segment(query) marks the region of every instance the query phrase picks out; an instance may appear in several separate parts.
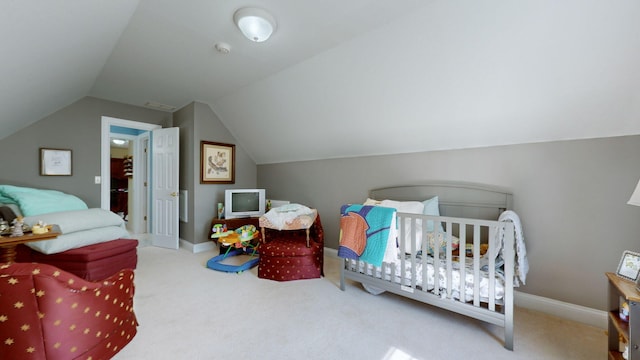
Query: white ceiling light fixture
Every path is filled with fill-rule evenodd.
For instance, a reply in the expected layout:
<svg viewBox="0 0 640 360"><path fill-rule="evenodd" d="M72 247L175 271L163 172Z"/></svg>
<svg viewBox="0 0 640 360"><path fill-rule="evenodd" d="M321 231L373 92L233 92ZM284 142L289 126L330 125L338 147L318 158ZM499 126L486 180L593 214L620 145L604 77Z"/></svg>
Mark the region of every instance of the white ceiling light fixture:
<svg viewBox="0 0 640 360"><path fill-rule="evenodd" d="M273 16L263 9L255 8L241 8L234 13L234 21L245 37L254 42L262 42L267 40L276 29L276 22Z"/></svg>

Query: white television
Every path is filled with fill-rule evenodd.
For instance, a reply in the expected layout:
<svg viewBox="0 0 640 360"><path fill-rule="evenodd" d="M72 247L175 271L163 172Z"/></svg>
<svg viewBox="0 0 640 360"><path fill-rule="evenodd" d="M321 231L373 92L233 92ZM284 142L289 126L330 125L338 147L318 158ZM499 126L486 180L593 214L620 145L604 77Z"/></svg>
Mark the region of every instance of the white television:
<svg viewBox="0 0 640 360"><path fill-rule="evenodd" d="M266 203L266 194L265 189L225 189L225 209L224 213L226 219L249 217L258 217L264 215Z"/></svg>

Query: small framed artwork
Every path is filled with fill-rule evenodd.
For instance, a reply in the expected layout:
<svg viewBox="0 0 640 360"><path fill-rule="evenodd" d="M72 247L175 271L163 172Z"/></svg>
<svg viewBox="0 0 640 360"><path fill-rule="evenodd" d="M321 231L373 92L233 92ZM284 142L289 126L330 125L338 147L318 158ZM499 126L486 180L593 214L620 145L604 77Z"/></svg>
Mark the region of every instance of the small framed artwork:
<svg viewBox="0 0 640 360"><path fill-rule="evenodd" d="M201 175L200 184L230 184L235 183L235 145L205 141L201 141Z"/></svg>
<svg viewBox="0 0 640 360"><path fill-rule="evenodd" d="M67 149L40 148L40 176L72 176L72 150Z"/></svg>
<svg viewBox="0 0 640 360"><path fill-rule="evenodd" d="M640 253L638 253L626 250L624 251L617 270L616 274L621 277L635 282L638 286L638 281L640 270Z"/></svg>

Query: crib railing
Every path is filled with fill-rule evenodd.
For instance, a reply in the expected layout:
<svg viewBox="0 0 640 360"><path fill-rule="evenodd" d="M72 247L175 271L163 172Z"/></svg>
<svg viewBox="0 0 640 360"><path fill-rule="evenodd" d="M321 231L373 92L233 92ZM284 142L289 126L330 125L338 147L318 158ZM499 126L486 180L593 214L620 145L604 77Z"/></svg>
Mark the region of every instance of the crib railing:
<svg viewBox="0 0 640 360"><path fill-rule="evenodd" d="M458 290L460 295L460 301L465 302L466 287L467 263L471 260L471 268L473 279L482 279L484 275L481 271L482 266L481 261L485 259L489 282L488 307L491 311L495 310L496 288L496 259L501 253L501 241L498 237L500 230L506 224L495 221L480 220L398 213L399 247L399 254L410 254L408 258L401 256L401 269L405 269L404 261L409 261L413 264L421 261L423 269L427 269L427 262L432 259L434 269L444 268L444 279L445 285L441 294L441 286L435 286L432 290L434 295L453 299L453 291ZM480 281L473 281L473 306L479 306L481 301L480 288ZM457 261L460 281L458 289L453 288L453 271ZM421 249L415 249L416 241L406 241L417 237L421 235ZM411 287L415 288L415 267L411 266ZM454 250L453 241L455 235L459 240L457 254ZM427 228L433 228L433 241L429 240ZM440 244L440 238L441 234L446 245L443 250ZM481 246L486 244L486 252L481 255ZM423 271L423 284L426 284L427 273ZM402 224L411 224L411 226L402 226ZM472 245L467 250L467 244ZM427 226L430 222L435 225ZM430 254L431 258L423 255Z"/></svg>
<svg viewBox="0 0 640 360"><path fill-rule="evenodd" d="M505 327L505 348L513 349L513 284L515 259L513 223L507 222L401 213L397 213L399 269L397 270L396 264L384 263L379 267L356 260L345 259L341 272L341 289L344 289L344 279L349 278L372 286L469 316L484 321ZM497 300L496 288L498 277L502 277L504 273L504 282L502 299ZM467 278L470 274L473 278L471 300L467 296ZM481 281L488 281L487 294L481 294ZM433 287L430 286L429 264L433 269ZM433 228L433 242L430 241L427 228ZM454 244L454 236L460 239L456 253ZM418 278L417 264L421 265L422 277ZM454 288L454 275L459 277L458 285ZM417 248L415 238L421 236L420 246ZM440 240L441 235L444 245L441 249ZM481 255L482 248L486 248L486 252Z"/></svg>

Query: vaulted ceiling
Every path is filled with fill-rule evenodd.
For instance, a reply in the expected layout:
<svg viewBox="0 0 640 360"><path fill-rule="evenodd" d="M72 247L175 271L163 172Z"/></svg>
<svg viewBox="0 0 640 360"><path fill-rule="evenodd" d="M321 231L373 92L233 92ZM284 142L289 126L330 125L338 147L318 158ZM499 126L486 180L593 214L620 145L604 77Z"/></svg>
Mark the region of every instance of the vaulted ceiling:
<svg viewBox="0 0 640 360"><path fill-rule="evenodd" d="M328 158L477 147L507 144L640 134L640 2L634 0L515 0L422 0L255 0L248 2L221 0L103 0L17 1L1 1L0 24L2 51L0 74L0 139L86 96L143 106L151 101L179 108L195 100L208 104L257 164ZM277 29L269 41L256 44L245 39L233 23L233 12L244 5L266 8L277 20ZM218 53L213 46L220 41L230 44L230 54Z"/></svg>

